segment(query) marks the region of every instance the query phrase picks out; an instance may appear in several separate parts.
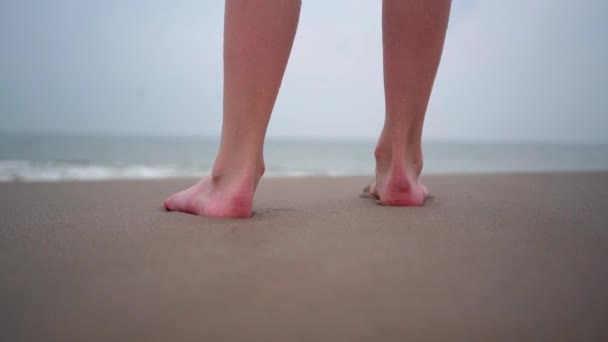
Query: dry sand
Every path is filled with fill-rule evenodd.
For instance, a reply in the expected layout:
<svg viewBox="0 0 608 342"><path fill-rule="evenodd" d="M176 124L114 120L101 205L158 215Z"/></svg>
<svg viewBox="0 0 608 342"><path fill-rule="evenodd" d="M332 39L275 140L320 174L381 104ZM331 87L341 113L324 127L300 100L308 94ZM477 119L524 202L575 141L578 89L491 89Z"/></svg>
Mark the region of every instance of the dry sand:
<svg viewBox="0 0 608 342"><path fill-rule="evenodd" d="M435 197L423 208L389 208L357 196L369 178L312 178L270 179L262 181L255 204L255 217L248 220L220 220L162 211L160 203L167 195L190 184L193 180L182 180L0 185L0 341L410 341L414 340L485 341L550 341L565 340L596 341L608 339L608 173L598 173L450 176L429 176L424 179Z"/></svg>

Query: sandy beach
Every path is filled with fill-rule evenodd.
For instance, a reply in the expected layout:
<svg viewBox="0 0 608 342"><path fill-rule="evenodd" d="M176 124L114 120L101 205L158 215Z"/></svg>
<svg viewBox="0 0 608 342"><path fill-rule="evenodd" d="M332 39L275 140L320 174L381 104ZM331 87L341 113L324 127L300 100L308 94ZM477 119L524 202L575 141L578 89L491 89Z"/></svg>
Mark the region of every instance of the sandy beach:
<svg viewBox="0 0 608 342"><path fill-rule="evenodd" d="M434 196L424 208L395 208L378 206L372 200L358 197L360 190L369 182L369 177L264 179L260 185L254 206L253 219L211 219L164 211L160 205L166 196L192 183L191 179L65 183L0 184L0 341L496 341L595 341L608 340L608 172L498 175L428 176L423 179Z"/></svg>

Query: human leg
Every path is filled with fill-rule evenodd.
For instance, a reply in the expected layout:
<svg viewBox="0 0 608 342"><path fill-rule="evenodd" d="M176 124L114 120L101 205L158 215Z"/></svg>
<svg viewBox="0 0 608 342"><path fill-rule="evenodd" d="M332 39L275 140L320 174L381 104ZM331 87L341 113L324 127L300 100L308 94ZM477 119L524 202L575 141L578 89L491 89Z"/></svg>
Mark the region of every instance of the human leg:
<svg viewBox="0 0 608 342"><path fill-rule="evenodd" d="M288 60L298 23L301 1L295 0L226 0L224 31L224 77L223 122L220 147L211 174L186 190L177 193L165 200L164 205L167 210L185 212L202 216L225 217L251 217L253 196L258 182L264 172L263 147L267 127Z"/></svg>
<svg viewBox="0 0 608 342"><path fill-rule="evenodd" d="M380 204L402 206L418 206L423 204L428 192L418 179L422 170L422 152L421 141L424 118L442 52L451 4L451 0L384 0L382 12L383 20L383 45L384 79L386 109L384 126L375 151L376 163L376 179L367 190L378 199Z"/></svg>

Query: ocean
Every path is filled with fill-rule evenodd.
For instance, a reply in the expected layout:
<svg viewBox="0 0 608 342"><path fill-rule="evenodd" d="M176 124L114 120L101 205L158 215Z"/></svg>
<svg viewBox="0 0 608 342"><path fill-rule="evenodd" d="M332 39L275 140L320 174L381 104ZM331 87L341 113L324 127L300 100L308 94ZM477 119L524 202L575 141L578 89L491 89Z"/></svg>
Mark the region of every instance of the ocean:
<svg viewBox="0 0 608 342"><path fill-rule="evenodd" d="M210 172L220 138L129 136L24 135L0 135L0 182L79 181L114 179L154 179L180 177L199 177ZM425 142L423 146L424 156L424 174L513 173L518 172L604 170L608 170L608 144L530 144L439 142ZM275 177L372 175L374 168L373 152L375 141L370 139L351 139L337 140L269 138L265 146L266 176Z"/></svg>

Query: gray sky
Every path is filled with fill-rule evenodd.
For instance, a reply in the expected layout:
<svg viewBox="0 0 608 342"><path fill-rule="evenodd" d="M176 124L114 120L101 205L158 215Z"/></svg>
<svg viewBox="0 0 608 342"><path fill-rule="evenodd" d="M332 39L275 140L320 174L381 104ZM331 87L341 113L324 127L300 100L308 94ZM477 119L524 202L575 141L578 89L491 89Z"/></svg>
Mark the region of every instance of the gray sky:
<svg viewBox="0 0 608 342"><path fill-rule="evenodd" d="M221 125L223 1L95 0L22 0L0 2L0 131L218 135ZM455 0L443 59L426 119L425 140L608 141L608 95L605 84L608 79L608 2L600 0ZM299 28L289 64L269 129L269 136L375 137L381 129L384 109L382 83L380 1L362 0L304 0Z"/></svg>

